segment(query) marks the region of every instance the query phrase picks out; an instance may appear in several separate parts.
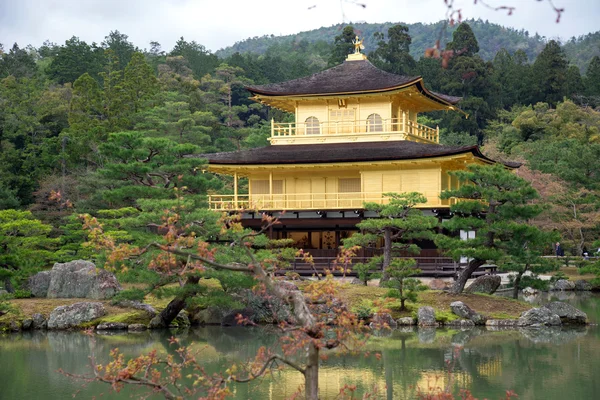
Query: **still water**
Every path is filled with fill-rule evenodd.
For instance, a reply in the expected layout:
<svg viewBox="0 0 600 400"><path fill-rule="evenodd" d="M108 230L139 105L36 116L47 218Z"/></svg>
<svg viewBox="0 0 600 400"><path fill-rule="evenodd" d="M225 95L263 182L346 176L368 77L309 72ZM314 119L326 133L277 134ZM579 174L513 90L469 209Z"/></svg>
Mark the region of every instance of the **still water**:
<svg viewBox="0 0 600 400"><path fill-rule="evenodd" d="M600 329L596 326L578 328L491 331L483 329L460 330L410 329L393 331L389 336L374 337L366 349L381 356L350 355L331 357L323 362L320 386L322 399L335 399L344 384L357 385L359 392L378 386L382 399L415 399L417 386L426 391L431 387L453 388L457 393L460 388L469 389L476 398L500 399L508 389L515 390L520 399L600 399ZM276 346L278 342L277 331L271 328L237 328L203 327L180 332L156 331L131 334L97 335L95 341L79 332L34 332L0 335L0 399L69 399L76 393L76 399L90 399L102 393L109 399L127 399L139 392L128 389L116 395L106 386L94 382L85 386L57 372L60 368L69 372L82 374L90 372L89 355L93 352L100 361L106 361L110 350L117 347L127 355L135 355L155 349L164 353L174 351L168 340L171 335L178 336L183 344L188 344L199 350L199 356L208 370L223 370L234 362L251 358L260 346ZM292 395L303 381L297 372L287 370L261 382L235 387L235 399L284 399ZM561 293L562 299L585 311L593 323L600 322L600 295L578 295ZM531 301L542 302L556 299L544 297Z"/></svg>

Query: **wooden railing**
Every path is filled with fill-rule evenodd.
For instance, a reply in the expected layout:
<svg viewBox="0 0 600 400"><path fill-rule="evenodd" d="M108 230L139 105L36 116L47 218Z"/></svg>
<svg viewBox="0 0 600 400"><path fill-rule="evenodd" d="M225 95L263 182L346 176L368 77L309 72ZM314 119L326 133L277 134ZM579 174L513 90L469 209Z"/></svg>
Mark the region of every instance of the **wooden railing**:
<svg viewBox="0 0 600 400"><path fill-rule="evenodd" d="M277 123L272 120L271 138L279 138L302 137L302 138L313 137L350 136L355 136L359 133L361 136L376 135L383 135L398 134L406 136L411 136L432 143L439 143L439 127L433 128L415 122L405 117L399 118L383 119L378 121L364 120L348 121L324 121L317 124L308 124L304 122L294 123Z"/></svg>
<svg viewBox="0 0 600 400"><path fill-rule="evenodd" d="M225 195L209 195L209 208L215 210L273 210L277 211L290 210L323 210L346 209L363 209L365 202L373 202L379 204L386 204L390 201L382 192L372 193L339 193L332 192L328 193L281 194ZM445 208L449 207L450 201L443 201L439 199L439 192L434 191L422 193L429 201L420 207L424 208L434 207Z"/></svg>

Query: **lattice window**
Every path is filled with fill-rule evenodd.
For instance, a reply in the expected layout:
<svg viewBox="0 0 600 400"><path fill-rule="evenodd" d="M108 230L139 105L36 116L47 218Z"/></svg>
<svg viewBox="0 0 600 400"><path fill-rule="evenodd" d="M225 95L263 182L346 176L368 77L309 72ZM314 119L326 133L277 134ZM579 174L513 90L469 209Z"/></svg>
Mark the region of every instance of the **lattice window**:
<svg viewBox="0 0 600 400"><path fill-rule="evenodd" d="M340 109L338 110L330 110L330 120L333 121L341 121L354 120L355 109Z"/></svg>
<svg viewBox="0 0 600 400"><path fill-rule="evenodd" d="M338 181L338 190L340 193L344 193L361 192L361 179L359 178L340 178Z"/></svg>
<svg viewBox="0 0 600 400"><path fill-rule="evenodd" d="M251 194L269 194L269 180L251 180ZM273 180L272 183L273 190L273 194L283 194L283 180Z"/></svg>
<svg viewBox="0 0 600 400"><path fill-rule="evenodd" d="M376 113L372 114L367 117L367 132L382 132L383 130L383 123L382 119L380 115Z"/></svg>
<svg viewBox="0 0 600 400"><path fill-rule="evenodd" d="M309 135L316 135L320 134L320 124L318 118L311 116L312 117L308 117L305 121L306 127L306 134Z"/></svg>

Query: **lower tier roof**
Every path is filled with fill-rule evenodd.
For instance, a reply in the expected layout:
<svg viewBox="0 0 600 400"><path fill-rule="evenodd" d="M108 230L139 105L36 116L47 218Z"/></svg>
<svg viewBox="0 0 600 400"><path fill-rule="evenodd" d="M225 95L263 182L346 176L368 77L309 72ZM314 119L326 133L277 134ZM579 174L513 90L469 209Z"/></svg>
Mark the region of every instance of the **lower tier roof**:
<svg viewBox="0 0 600 400"><path fill-rule="evenodd" d="M343 143L269 146L247 150L195 155L194 157L207 159L211 165L251 165L282 164L307 164L345 162L361 162L405 160L441 157L471 153L474 156L485 161L494 163L499 162L510 168L517 168L521 165L515 162L499 161L493 160L482 154L478 146L449 146L434 144L427 144L409 141L388 141L380 142Z"/></svg>

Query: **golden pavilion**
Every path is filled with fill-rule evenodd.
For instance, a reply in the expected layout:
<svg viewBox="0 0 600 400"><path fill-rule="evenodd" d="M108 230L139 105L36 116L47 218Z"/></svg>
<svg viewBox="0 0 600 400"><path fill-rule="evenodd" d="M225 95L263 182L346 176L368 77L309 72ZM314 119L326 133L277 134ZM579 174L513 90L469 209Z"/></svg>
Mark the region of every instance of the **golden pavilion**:
<svg viewBox="0 0 600 400"><path fill-rule="evenodd" d="M293 238L297 246L308 249L316 256L334 256L341 240L356 231L356 224L369 215L363 209L364 202L386 202L384 193L417 191L425 195L428 201L422 207L424 212L442 217L447 214L451 200L440 200L442 190L458 187L459 182L447 172L462 169L470 163L495 163L482 154L478 146L459 147L439 145L439 129L417 123L419 113L437 110L462 112L456 105L462 99L427 90L422 78L391 74L375 67L358 48L342 64L310 76L280 83L246 87L255 101L294 114L294 123L271 122L270 146L254 149L201 155L209 160L209 171L234 177L234 193L230 195L210 195L209 200L210 208L217 210L244 210L242 222L247 227L259 228L261 223L261 212L268 212L281 217L281 224L275 226L270 233L273 238ZM248 193L240 193L237 186L240 178L248 179ZM506 164L510 169L517 165Z"/></svg>

